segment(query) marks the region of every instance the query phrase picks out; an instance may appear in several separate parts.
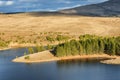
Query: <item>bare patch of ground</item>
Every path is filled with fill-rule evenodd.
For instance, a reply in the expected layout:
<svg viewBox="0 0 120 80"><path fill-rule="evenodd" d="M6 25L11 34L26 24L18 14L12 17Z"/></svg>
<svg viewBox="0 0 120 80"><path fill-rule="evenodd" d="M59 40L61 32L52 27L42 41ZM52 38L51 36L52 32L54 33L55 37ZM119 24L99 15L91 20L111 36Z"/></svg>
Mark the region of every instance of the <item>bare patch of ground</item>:
<svg viewBox="0 0 120 80"><path fill-rule="evenodd" d="M44 51L42 52L36 53L28 55L27 56L29 56L29 59L25 59L26 56L25 56L19 57L13 60L13 62L17 62L28 63L43 62L54 61L63 60L74 59L78 59L91 58L107 58L111 59L116 57L114 56L110 56L106 54L100 54L86 55L80 55L72 56L60 57L56 57L49 51Z"/></svg>
<svg viewBox="0 0 120 80"><path fill-rule="evenodd" d="M118 58L107 60L101 61L101 63L108 64L120 64L120 57L116 57Z"/></svg>
<svg viewBox="0 0 120 80"><path fill-rule="evenodd" d="M51 52L47 51L43 51L43 52L36 53L24 56L14 59L13 62L18 62L27 63L40 62L52 61L59 60L59 58L55 57ZM26 56L29 56L29 59L25 59Z"/></svg>

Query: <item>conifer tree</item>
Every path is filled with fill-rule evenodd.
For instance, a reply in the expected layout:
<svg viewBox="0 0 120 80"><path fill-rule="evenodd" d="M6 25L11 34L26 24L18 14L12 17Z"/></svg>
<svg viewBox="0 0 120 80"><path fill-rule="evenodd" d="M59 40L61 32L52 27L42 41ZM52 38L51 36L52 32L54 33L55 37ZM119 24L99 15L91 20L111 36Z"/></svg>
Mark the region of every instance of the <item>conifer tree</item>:
<svg viewBox="0 0 120 80"><path fill-rule="evenodd" d="M62 46L57 46L56 50L56 54L59 58L60 57L66 56L64 49Z"/></svg>
<svg viewBox="0 0 120 80"><path fill-rule="evenodd" d="M34 49L30 47L29 49L28 47L28 50L29 54L33 54L34 53Z"/></svg>

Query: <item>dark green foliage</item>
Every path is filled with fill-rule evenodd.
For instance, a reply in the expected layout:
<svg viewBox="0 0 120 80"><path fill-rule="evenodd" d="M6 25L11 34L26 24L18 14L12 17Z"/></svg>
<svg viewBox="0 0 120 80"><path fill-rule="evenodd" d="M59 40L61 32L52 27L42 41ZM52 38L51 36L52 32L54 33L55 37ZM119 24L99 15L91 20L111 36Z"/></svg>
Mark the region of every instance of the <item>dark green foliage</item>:
<svg viewBox="0 0 120 80"><path fill-rule="evenodd" d="M70 41L71 49L71 53L72 55L76 55L79 54L78 44L77 44L76 40L72 40Z"/></svg>
<svg viewBox="0 0 120 80"><path fill-rule="evenodd" d="M69 43L67 41L64 45L65 52L67 56L71 55L71 48Z"/></svg>
<svg viewBox="0 0 120 80"><path fill-rule="evenodd" d="M103 39L98 39L98 44L99 48L98 52L100 53L104 53L104 47L105 49L104 44L104 43Z"/></svg>
<svg viewBox="0 0 120 80"><path fill-rule="evenodd" d="M120 55L120 37L100 37L93 35L83 35L79 37L80 40L79 41L75 40L71 40L70 42L66 42L62 44L57 45L56 49L55 47L55 52L56 56L60 57L63 56L76 55L91 54L95 54L106 53L110 55Z"/></svg>
<svg viewBox="0 0 120 80"><path fill-rule="evenodd" d="M60 57L65 56L66 56L65 52L65 48L64 50L63 46L57 46L56 49L56 53L57 51L56 56Z"/></svg>
<svg viewBox="0 0 120 80"><path fill-rule="evenodd" d="M115 39L115 45L116 43L115 48L115 53L118 55L120 55L120 36Z"/></svg>
<svg viewBox="0 0 120 80"><path fill-rule="evenodd" d="M51 42L55 41L55 39L51 36L46 36L46 39Z"/></svg>
<svg viewBox="0 0 120 80"><path fill-rule="evenodd" d="M116 48L115 54L116 53L118 55L120 55L120 43L117 43L115 48Z"/></svg>
<svg viewBox="0 0 120 80"><path fill-rule="evenodd" d="M2 40L0 40L0 47L3 48L8 46L8 42L6 42Z"/></svg>
<svg viewBox="0 0 120 80"><path fill-rule="evenodd" d="M38 46L37 44L36 48L36 52L40 52L45 50L44 46Z"/></svg>
<svg viewBox="0 0 120 80"><path fill-rule="evenodd" d="M26 59L30 59L30 57L28 55L24 57Z"/></svg>
<svg viewBox="0 0 120 80"><path fill-rule="evenodd" d="M65 41L69 39L69 37L68 36L58 35L57 34L56 40L61 41L65 40Z"/></svg>
<svg viewBox="0 0 120 80"><path fill-rule="evenodd" d="M34 53L34 49L30 47L29 49L28 47L28 52L29 54L33 54Z"/></svg>
<svg viewBox="0 0 120 80"><path fill-rule="evenodd" d="M85 42L85 48L86 54L91 54L93 50L92 47L91 40L87 39Z"/></svg>
<svg viewBox="0 0 120 80"><path fill-rule="evenodd" d="M52 45L47 45L46 49L49 50L53 49L55 47Z"/></svg>
<svg viewBox="0 0 120 80"><path fill-rule="evenodd" d="M84 51L83 47L81 43L79 43L79 55L83 55Z"/></svg>
<svg viewBox="0 0 120 80"><path fill-rule="evenodd" d="M33 48L31 47L27 48L28 52L29 53L24 52L24 56L28 56L26 55L31 54L39 52L46 50L44 47L45 46L40 45L42 46L37 45L37 46Z"/></svg>

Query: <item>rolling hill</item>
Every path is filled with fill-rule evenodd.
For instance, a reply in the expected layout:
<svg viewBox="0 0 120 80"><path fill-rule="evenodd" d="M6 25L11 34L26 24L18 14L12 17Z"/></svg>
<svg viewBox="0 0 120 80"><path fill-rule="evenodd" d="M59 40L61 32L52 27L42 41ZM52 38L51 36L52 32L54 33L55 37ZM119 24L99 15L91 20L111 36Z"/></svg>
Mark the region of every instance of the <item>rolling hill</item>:
<svg viewBox="0 0 120 80"><path fill-rule="evenodd" d="M111 0L101 3L97 4L93 4L84 6L77 7L69 9L62 10L58 11L59 13L70 14L76 14L74 15L78 14L76 15L90 16L120 16L120 0Z"/></svg>

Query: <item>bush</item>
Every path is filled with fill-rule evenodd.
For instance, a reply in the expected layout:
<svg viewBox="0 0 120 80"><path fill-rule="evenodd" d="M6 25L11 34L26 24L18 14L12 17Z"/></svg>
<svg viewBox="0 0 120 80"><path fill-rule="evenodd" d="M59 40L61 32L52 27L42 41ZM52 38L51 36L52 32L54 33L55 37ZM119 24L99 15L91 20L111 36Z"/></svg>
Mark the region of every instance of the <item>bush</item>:
<svg viewBox="0 0 120 80"><path fill-rule="evenodd" d="M56 40L61 41L70 39L69 38L69 37L61 35L57 35Z"/></svg>
<svg viewBox="0 0 120 80"><path fill-rule="evenodd" d="M8 43L4 41L0 40L0 47L7 47L8 45Z"/></svg>
<svg viewBox="0 0 120 80"><path fill-rule="evenodd" d="M44 46L38 46L37 44L36 49L37 50L35 51L40 52L45 50Z"/></svg>
<svg viewBox="0 0 120 80"><path fill-rule="evenodd" d="M46 39L51 42L55 41L55 39L54 38L50 36L46 36Z"/></svg>
<svg viewBox="0 0 120 80"><path fill-rule="evenodd" d="M28 47L28 52L29 54L33 54L34 53L34 49L30 47L29 49Z"/></svg>
<svg viewBox="0 0 120 80"><path fill-rule="evenodd" d="M30 59L30 57L28 56L23 57L26 59Z"/></svg>
<svg viewBox="0 0 120 80"><path fill-rule="evenodd" d="M54 49L54 46L52 45L47 45L47 49L46 47L47 50Z"/></svg>

